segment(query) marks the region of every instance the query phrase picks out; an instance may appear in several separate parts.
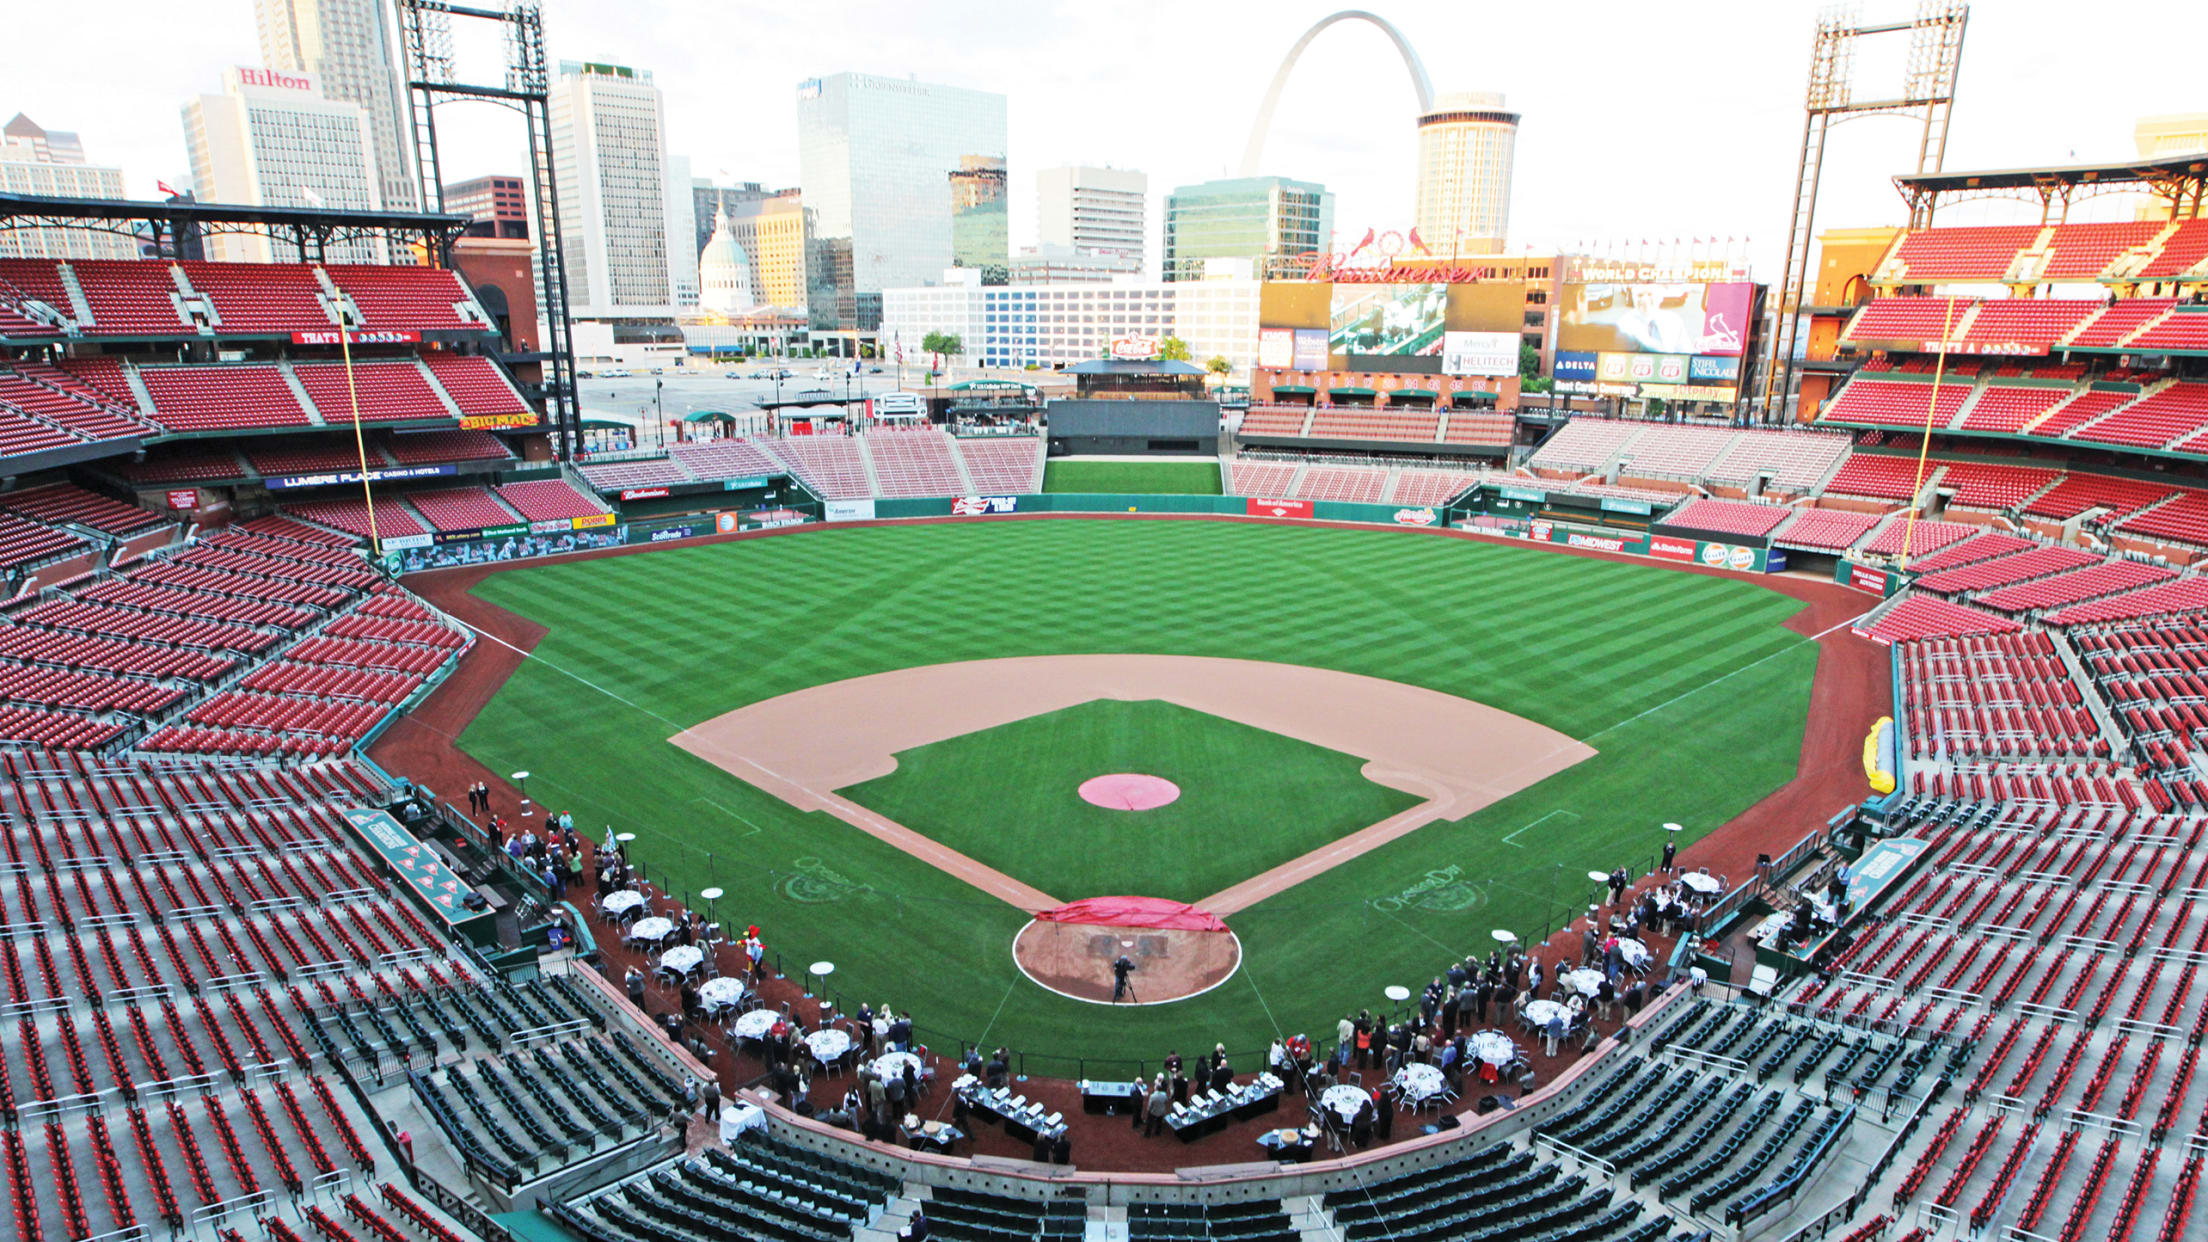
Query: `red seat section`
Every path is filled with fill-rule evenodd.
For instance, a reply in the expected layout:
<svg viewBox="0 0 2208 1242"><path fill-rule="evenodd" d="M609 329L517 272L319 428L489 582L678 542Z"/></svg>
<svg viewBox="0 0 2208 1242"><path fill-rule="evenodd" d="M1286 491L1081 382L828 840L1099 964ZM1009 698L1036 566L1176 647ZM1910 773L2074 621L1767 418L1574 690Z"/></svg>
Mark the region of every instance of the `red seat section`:
<svg viewBox="0 0 2208 1242"><path fill-rule="evenodd" d="M168 519L139 507L67 484L54 484L0 495L0 507L38 521L50 523L72 523L119 535L131 535L166 524Z"/></svg>
<svg viewBox="0 0 2208 1242"><path fill-rule="evenodd" d="M2011 298L1981 303L1962 339L1985 346L2009 348L1992 352L2044 352L2104 307L2105 302L2096 300L2038 298Z"/></svg>
<svg viewBox="0 0 2208 1242"><path fill-rule="evenodd" d="M1943 339L1943 331L1956 336L1970 309L1977 304L1973 299L1924 296L1888 296L1875 298L1855 314L1842 337L1850 341L1934 342Z"/></svg>
<svg viewBox="0 0 2208 1242"><path fill-rule="evenodd" d="M2208 383L2182 381L2119 408L2108 415L2069 433L2068 439L2143 448L2160 448L2208 429Z"/></svg>
<svg viewBox="0 0 2208 1242"><path fill-rule="evenodd" d="M1918 478L1918 461L1913 457L1857 453L1849 458L1826 486L1826 493L1905 502L1912 498ZM1923 474L1924 479L1930 479L1936 466L1927 462Z"/></svg>
<svg viewBox="0 0 2208 1242"><path fill-rule="evenodd" d="M606 507L594 499L583 495L561 478L507 484L496 489L499 495L524 517L532 521L548 521L600 515L607 512Z"/></svg>
<svg viewBox="0 0 2208 1242"><path fill-rule="evenodd" d="M155 420L172 431L198 431L303 424L311 421L279 369L271 364L220 366L145 367L138 374L153 399Z"/></svg>
<svg viewBox="0 0 2208 1242"><path fill-rule="evenodd" d="M2163 242L2155 258L2138 274L2143 278L2169 278L2186 274L2208 262L2208 218L2184 220L2167 240Z"/></svg>
<svg viewBox="0 0 2208 1242"><path fill-rule="evenodd" d="M418 512L438 531L457 531L510 525L521 519L497 502L488 490L480 487L464 487L411 493L407 498Z"/></svg>
<svg viewBox="0 0 2208 1242"><path fill-rule="evenodd" d="M1801 512L1775 540L1783 546L1820 550L1841 550L1851 547L1879 523L1881 515L1856 513L1840 510L1810 510Z"/></svg>
<svg viewBox="0 0 2208 1242"><path fill-rule="evenodd" d="M11 370L0 366L0 410L53 425L84 439L99 440L141 436L151 429L136 417L134 409L128 409L75 382L67 373L43 364L25 363Z"/></svg>
<svg viewBox="0 0 2208 1242"><path fill-rule="evenodd" d="M283 333L331 329L334 324L321 299L321 286L312 268L304 264L274 263L235 263L192 261L181 264L188 283L211 303L220 321L216 331L225 334Z"/></svg>
<svg viewBox="0 0 2208 1242"><path fill-rule="evenodd" d="M2022 388L2002 386L1988 386L1964 416L1959 428L1966 430L2015 433L2074 394L2071 388Z"/></svg>
<svg viewBox="0 0 2208 1242"><path fill-rule="evenodd" d="M2024 505L2025 514L2063 520L2097 508L2105 508L2118 517L2139 510L2172 494L2176 489L2170 485L2149 481L2072 473L2052 488Z"/></svg>
<svg viewBox="0 0 2208 1242"><path fill-rule="evenodd" d="M174 336L197 334L197 328L178 311L180 292L168 262L124 260L74 260L68 263L92 315L92 322L79 325L88 336L135 335Z"/></svg>
<svg viewBox="0 0 2208 1242"><path fill-rule="evenodd" d="M2094 348L2114 348L2130 335L2167 312L2176 302L2170 298L2141 298L2120 300L2089 321L2069 342L2073 347Z"/></svg>
<svg viewBox="0 0 2208 1242"><path fill-rule="evenodd" d="M402 361L355 362L348 385L347 368L341 363L296 363L293 372L325 421L334 425L349 423L356 400L362 421L394 421L450 419L453 413L431 388L419 367L411 359Z"/></svg>
<svg viewBox="0 0 2208 1242"><path fill-rule="evenodd" d="M324 269L337 288L347 294L362 314L362 328L428 331L443 330L484 329L484 322L461 317L454 305L474 302L452 271L430 268L331 264Z"/></svg>
<svg viewBox="0 0 2208 1242"><path fill-rule="evenodd" d="M1983 226L1925 229L1905 235L1893 257L1903 266L1908 280L1944 279L1998 281L2007 273L2019 253L2039 237L2040 226Z"/></svg>
<svg viewBox="0 0 2208 1242"><path fill-rule="evenodd" d="M1987 633L2011 633L2022 629L2017 622L2010 618L1956 604L1928 595L1909 595L1862 633L1873 639L1889 643L1932 637Z"/></svg>
<svg viewBox="0 0 2208 1242"><path fill-rule="evenodd" d="M1923 429L1931 412L1931 424L1935 429L1949 427L1972 391L1969 379L1938 386L1938 410L1932 414L1934 384L1852 379L1819 414L1820 421Z"/></svg>
<svg viewBox="0 0 2208 1242"><path fill-rule="evenodd" d="M2127 348L2145 351L2208 351L2208 306L2181 306L2127 342Z"/></svg>
<svg viewBox="0 0 2208 1242"><path fill-rule="evenodd" d="M501 459L509 456L507 446L495 436L478 430L440 430L436 431L394 433L384 444L390 456L399 464L410 465L469 460Z"/></svg>
<svg viewBox="0 0 2208 1242"><path fill-rule="evenodd" d="M1761 537L1769 534L1789 517L1794 510L1783 507L1722 500L1700 499L1689 502L1661 520L1664 526L1745 537Z"/></svg>
<svg viewBox="0 0 2208 1242"><path fill-rule="evenodd" d="M2163 221L2126 221L2070 224L2059 225L2054 232L2051 259L2040 275L2048 279L2090 279L2098 276L2126 251L2149 244L2167 227Z"/></svg>
<svg viewBox="0 0 2208 1242"><path fill-rule="evenodd" d="M488 358L432 353L424 356L424 362L465 416L490 415L526 412L529 408L501 371Z"/></svg>
<svg viewBox="0 0 2208 1242"><path fill-rule="evenodd" d="M83 550L88 546L83 537L9 512L0 512L0 569L42 563Z"/></svg>

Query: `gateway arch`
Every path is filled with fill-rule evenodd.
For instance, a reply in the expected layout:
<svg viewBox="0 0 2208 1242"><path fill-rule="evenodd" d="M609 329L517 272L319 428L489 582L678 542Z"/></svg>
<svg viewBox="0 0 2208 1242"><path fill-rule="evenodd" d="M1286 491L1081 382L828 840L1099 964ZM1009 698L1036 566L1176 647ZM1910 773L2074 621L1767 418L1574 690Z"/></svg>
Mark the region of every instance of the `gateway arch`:
<svg viewBox="0 0 2208 1242"><path fill-rule="evenodd" d="M1296 41L1277 69L1257 114L1242 160L1240 175L1246 177L1258 176L1264 147L1279 97L1301 54L1322 31L1338 22L1361 21L1376 27L1389 38L1402 58L1416 94L1418 111L1422 115L1432 108L1434 93L1428 73L1416 53L1398 29L1382 17L1365 10L1337 11L1317 22Z"/></svg>

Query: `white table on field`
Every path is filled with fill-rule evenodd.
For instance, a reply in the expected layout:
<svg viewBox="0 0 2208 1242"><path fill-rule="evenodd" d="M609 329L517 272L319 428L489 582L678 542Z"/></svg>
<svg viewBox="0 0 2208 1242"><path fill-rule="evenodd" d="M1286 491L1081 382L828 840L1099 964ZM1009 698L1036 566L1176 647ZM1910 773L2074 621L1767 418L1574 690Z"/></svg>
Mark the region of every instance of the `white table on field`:
<svg viewBox="0 0 2208 1242"><path fill-rule="evenodd" d="M776 1023L784 1019L778 1010L766 1008L761 1008L748 1011L738 1016L731 1028L733 1034L740 1039L764 1040Z"/></svg>
<svg viewBox="0 0 2208 1242"><path fill-rule="evenodd" d="M1513 1041L1501 1031L1480 1031L1471 1036L1468 1042L1468 1048L1472 1055L1480 1061L1499 1067L1507 1064L1515 1057L1517 1050ZM1537 1004L1553 1006L1554 1002L1533 1002ZM1529 1015L1532 1008L1529 1004Z"/></svg>
<svg viewBox="0 0 2208 1242"><path fill-rule="evenodd" d="M1627 967L1637 970L1645 969L1651 958L1651 954L1644 942L1636 939L1621 939L1617 942L1621 960Z"/></svg>
<svg viewBox="0 0 2208 1242"><path fill-rule="evenodd" d="M1549 1021L1565 1012L1564 1006L1553 1000L1542 999L1529 1002L1524 1009L1524 1018L1538 1028L1545 1028Z"/></svg>
<svg viewBox="0 0 2208 1242"><path fill-rule="evenodd" d="M1322 1107L1335 1115L1346 1125L1353 1122L1359 1111L1371 1099L1362 1087L1350 1084L1337 1084L1328 1088L1321 1094L1319 1102Z"/></svg>
<svg viewBox="0 0 2208 1242"><path fill-rule="evenodd" d="M674 927L673 921L663 916L652 916L639 919L628 929L628 938L635 940L645 942L655 945L672 934Z"/></svg>
<svg viewBox="0 0 2208 1242"><path fill-rule="evenodd" d="M803 1038L810 1053L824 1065L833 1064L849 1052L853 1044L848 1033L839 1029L821 1029L809 1033Z"/></svg>
<svg viewBox="0 0 2208 1242"><path fill-rule="evenodd" d="M607 894L600 904L602 911L610 918L617 920L628 913L641 909L647 905L647 899L644 894L631 890L623 889Z"/></svg>
<svg viewBox="0 0 2208 1242"><path fill-rule="evenodd" d="M706 981L700 988L700 1004L710 1013L718 1013L739 1005L745 996L745 986L741 980L731 976L721 976ZM774 1011L763 1010L758 1012L770 1013Z"/></svg>
<svg viewBox="0 0 2208 1242"><path fill-rule="evenodd" d="M1603 971L1595 969L1582 969L1566 972L1560 981L1567 987L1583 996L1592 997L1597 994L1606 977Z"/></svg>
<svg viewBox="0 0 2208 1242"><path fill-rule="evenodd" d="M916 1078L924 1077L925 1065L917 1055L909 1052L890 1052L875 1058L871 1066L885 1081L894 1077L901 1077L909 1065Z"/></svg>
<svg viewBox="0 0 2208 1242"><path fill-rule="evenodd" d="M1414 1106L1440 1095L1447 1089L1443 1072L1437 1067L1429 1064L1413 1063L1404 1066L1397 1071L1393 1081L1405 1103Z"/></svg>
<svg viewBox="0 0 2208 1242"><path fill-rule="evenodd" d="M1716 895L1722 891L1723 884L1719 877L1699 872L1691 872L1681 875L1680 880L1691 891L1705 896Z"/></svg>

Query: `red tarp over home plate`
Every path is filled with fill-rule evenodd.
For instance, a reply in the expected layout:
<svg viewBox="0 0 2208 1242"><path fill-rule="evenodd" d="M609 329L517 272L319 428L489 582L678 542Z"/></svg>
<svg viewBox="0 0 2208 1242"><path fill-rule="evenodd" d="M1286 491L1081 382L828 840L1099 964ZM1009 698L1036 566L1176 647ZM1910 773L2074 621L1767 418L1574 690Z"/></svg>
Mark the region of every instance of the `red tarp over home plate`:
<svg viewBox="0 0 2208 1242"><path fill-rule="evenodd" d="M1184 903L1155 898L1127 896L1106 896L1080 900L1034 915L1037 921L1133 928L1217 932L1228 930L1224 922L1215 915Z"/></svg>

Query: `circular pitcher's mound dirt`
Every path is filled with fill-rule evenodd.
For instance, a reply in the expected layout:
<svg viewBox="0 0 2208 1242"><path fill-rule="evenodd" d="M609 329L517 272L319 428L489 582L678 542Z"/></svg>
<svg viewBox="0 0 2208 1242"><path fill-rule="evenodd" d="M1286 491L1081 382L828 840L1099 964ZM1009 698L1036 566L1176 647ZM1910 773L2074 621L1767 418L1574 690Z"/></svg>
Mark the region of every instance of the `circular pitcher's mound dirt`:
<svg viewBox="0 0 2208 1242"><path fill-rule="evenodd" d="M1136 964L1130 980L1133 996L1116 1003L1150 1005L1167 1003L1203 994L1229 979L1241 963L1242 946L1232 931L1201 931L1036 921L1030 921L1015 937L1012 948L1016 964L1035 984L1059 994L1091 1003L1114 1004L1114 962L1123 955Z"/></svg>
<svg viewBox="0 0 2208 1242"><path fill-rule="evenodd" d="M1132 811L1148 810L1167 805L1178 799L1181 791L1173 782L1157 776L1133 773L1111 773L1090 778L1079 785L1077 791L1084 801L1106 809Z"/></svg>

